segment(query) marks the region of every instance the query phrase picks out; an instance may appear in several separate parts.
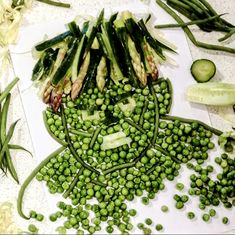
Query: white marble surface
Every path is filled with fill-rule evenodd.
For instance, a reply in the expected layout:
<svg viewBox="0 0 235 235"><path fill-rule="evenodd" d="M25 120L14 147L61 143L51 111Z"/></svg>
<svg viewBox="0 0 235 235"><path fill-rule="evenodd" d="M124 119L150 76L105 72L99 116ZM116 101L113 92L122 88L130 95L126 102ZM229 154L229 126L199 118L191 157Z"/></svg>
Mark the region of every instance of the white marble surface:
<svg viewBox="0 0 235 235"><path fill-rule="evenodd" d="M100 8L104 5L114 4L113 5L127 4L131 2L138 2L138 0L87 0L62 0L65 2L70 2L72 5L72 9L62 9L49 6L38 2L34 2L32 8L26 11L23 25L27 25L45 21L60 20L64 19L65 22L72 19L78 14L88 13ZM193 59L204 58L212 59L215 63L218 69L217 75L215 79L227 82L234 82L235 80L234 76L235 56L223 53L211 52L195 47L190 41L189 44ZM9 123L21 117L21 120L17 127L13 140L13 142L22 145L33 152L33 149L20 97L17 88L13 95L13 99L11 103ZM0 203L4 201L9 200L13 203L15 208L14 213L15 219L18 225L25 231L29 222L20 218L17 214L16 209L16 199L20 186L14 183L11 178L2 177L0 181ZM40 209L43 214L47 209L47 203L45 199L45 195L41 183L35 181L26 193L25 201L27 201L26 208ZM19 174L19 179L22 183L36 165L36 160L26 153L16 151L18 152L13 154L13 159L16 169ZM224 17L235 24L235 1L227 0L211 0L209 1L219 13L230 13ZM222 120L217 114L219 109L212 107L208 107L209 115L210 113L211 124L215 127L225 130L231 129L231 125L227 122ZM222 34L218 33L213 33L207 34L195 29L195 33L200 40L205 40L211 42L216 42L217 38ZM40 233L53 233L54 229L46 220L43 224L35 223L40 229ZM233 37L228 45L235 47L235 37ZM227 108L219 108L222 110ZM9 76L9 81L12 76Z"/></svg>

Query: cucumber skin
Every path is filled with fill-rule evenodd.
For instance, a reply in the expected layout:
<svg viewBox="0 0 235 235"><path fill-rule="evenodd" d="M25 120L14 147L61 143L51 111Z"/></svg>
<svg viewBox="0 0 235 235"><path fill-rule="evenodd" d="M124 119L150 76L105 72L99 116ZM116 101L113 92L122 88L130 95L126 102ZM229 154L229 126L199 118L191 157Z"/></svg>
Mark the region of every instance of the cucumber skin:
<svg viewBox="0 0 235 235"><path fill-rule="evenodd" d="M216 66L213 61L212 61L208 59L197 59L199 60L195 60L192 64L190 70L191 73L195 81L199 83L204 83L210 81L214 76L216 72ZM199 76L195 74L193 70L195 66L199 66L196 64L199 62L204 62L208 63L208 62L213 66L213 70L214 70L212 74L212 75L209 76L208 79L204 79L203 77L203 79L198 77Z"/></svg>

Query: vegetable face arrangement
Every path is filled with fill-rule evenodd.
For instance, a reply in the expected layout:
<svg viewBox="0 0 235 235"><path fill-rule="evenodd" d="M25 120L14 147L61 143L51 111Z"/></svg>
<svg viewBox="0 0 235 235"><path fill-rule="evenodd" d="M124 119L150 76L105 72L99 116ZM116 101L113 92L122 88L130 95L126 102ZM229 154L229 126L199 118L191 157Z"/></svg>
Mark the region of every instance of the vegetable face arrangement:
<svg viewBox="0 0 235 235"><path fill-rule="evenodd" d="M28 216L23 211L23 197L26 189L35 176L38 181L45 181L51 194L62 194L64 198L69 198L70 202L66 203L62 201L58 202L58 211L50 215L50 220L53 222L62 217L67 218L63 225L57 228L58 233L65 234L68 229L75 229L78 234L88 233L93 234L100 231L105 222L107 233L113 233L115 227L122 233L132 232L134 227L130 218L137 215L137 211L128 207L127 201L132 201L135 197L142 197L142 203L148 205L158 192L164 189L166 180L173 181L178 174L182 164L186 164L194 172L190 178L192 187L188 190L189 195L195 195L199 196L200 208L222 205L229 209L235 204L234 185L235 176L234 171L234 161L225 152L214 160L222 167L222 173L217 174L217 179L212 179L210 175L214 168L210 165L206 167L201 165L207 161L210 150L216 147L211 138L218 136L223 139L223 147L227 150L232 146L229 137L223 136L222 132L209 126L202 122L169 115L172 101L172 86L170 80L158 77L158 64L166 60L165 50L173 51L173 49L152 36L146 23L143 19L137 21L130 12L123 12L112 16L107 22L101 13L96 22L85 22L81 29L73 22L69 24L69 31L35 46L36 50L42 52L33 72L32 80L40 84L43 101L51 106L43 114L45 124L49 133L62 146L38 165L22 185L18 198L18 213L25 219L35 218L39 221L43 220L43 216L32 210ZM176 209L182 209L189 199L188 195L176 194L173 197ZM153 222L149 217L136 226L146 234L151 234L151 226ZM209 221L216 213L214 209L202 215L202 220ZM158 222L155 226L156 231L161 231L164 227ZM193 219L196 215L190 210L187 214L189 219ZM175 185L180 192L184 187L181 182ZM162 206L162 212L168 212L168 206ZM32 225L29 230L36 232L37 228ZM223 223L228 223L228 218L224 217Z"/></svg>

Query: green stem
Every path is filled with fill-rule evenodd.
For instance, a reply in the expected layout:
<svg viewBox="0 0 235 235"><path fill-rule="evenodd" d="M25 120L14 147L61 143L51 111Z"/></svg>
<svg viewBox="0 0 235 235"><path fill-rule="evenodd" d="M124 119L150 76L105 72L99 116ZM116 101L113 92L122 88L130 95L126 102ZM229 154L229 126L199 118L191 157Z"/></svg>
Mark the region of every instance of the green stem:
<svg viewBox="0 0 235 235"><path fill-rule="evenodd" d="M25 215L22 208L23 204L23 200L24 194L26 189L30 183L40 170L42 168L54 157L58 155L63 152L66 148L65 146L62 146L51 154L38 165L31 173L26 179L22 185L19 192L17 202L17 209L18 213L22 218L26 219L30 219L30 217Z"/></svg>
<svg viewBox="0 0 235 235"><path fill-rule="evenodd" d="M210 126L205 123L198 120L184 118L176 116L164 115L160 117L161 119L166 120L178 120L182 122L191 124L192 123L197 123L201 125L206 129L210 131L215 134L215 135L220 136L223 132L217 129Z"/></svg>
<svg viewBox="0 0 235 235"><path fill-rule="evenodd" d="M70 8L72 6L70 4L64 3L59 2L50 0L38 0L36 1L40 2L50 5L60 7L66 8Z"/></svg>

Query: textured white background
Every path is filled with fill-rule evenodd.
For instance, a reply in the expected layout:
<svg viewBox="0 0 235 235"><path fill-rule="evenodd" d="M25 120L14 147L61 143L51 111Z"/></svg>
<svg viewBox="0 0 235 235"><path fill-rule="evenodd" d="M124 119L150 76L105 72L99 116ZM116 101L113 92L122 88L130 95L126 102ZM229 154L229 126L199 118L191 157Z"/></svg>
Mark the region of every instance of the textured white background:
<svg viewBox="0 0 235 235"><path fill-rule="evenodd" d="M127 4L131 2L139 2L136 0L129 1L125 0L102 0L64 0L64 2L68 2L72 4L72 9L62 9L49 6L41 3L35 2L30 10L26 10L23 25L28 25L41 22L52 21L59 21L63 20L66 22L73 19L78 14L90 13L110 4L117 6L123 4ZM214 52L210 52L196 47L189 42L190 49L193 59L204 58L212 59L215 63L218 69L216 79L226 82L234 82L235 80L234 76L235 56L232 55ZM21 120L14 135L13 142L20 144L33 152L34 151L32 145L27 124L25 119L21 101L18 94L18 90L15 90L13 96L12 104L10 110L10 114L9 123L21 117ZM48 207L41 184L35 181L35 183L31 185L25 198L26 203L26 207L37 210L39 210L45 214ZM21 152L13 153L14 162L19 175L20 183L24 180L36 165L36 160L31 158L30 155ZM0 181L0 202L8 200L15 204L19 188L10 178L3 177ZM235 1L225 0L210 0L210 2L219 13L230 13L224 17L235 24ZM219 108L209 107L208 108L212 125L224 130L228 130L232 127L217 115ZM211 42L216 42L217 38L222 34L218 33L214 33L206 34L196 29L195 33L201 41L205 40ZM14 212L15 220L22 229L27 229L28 222L18 217L15 209ZM45 222L42 227L38 224L41 233L51 233L55 230ZM233 37L228 45L235 47L235 38Z"/></svg>

